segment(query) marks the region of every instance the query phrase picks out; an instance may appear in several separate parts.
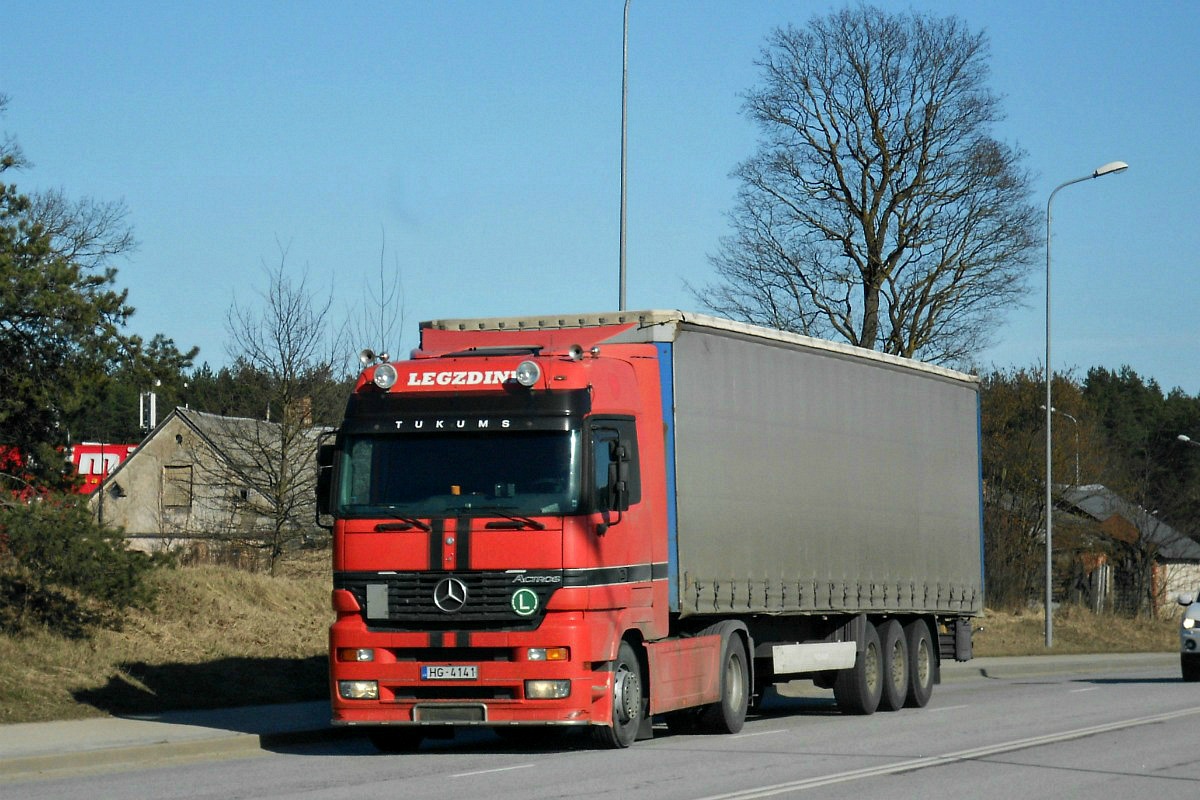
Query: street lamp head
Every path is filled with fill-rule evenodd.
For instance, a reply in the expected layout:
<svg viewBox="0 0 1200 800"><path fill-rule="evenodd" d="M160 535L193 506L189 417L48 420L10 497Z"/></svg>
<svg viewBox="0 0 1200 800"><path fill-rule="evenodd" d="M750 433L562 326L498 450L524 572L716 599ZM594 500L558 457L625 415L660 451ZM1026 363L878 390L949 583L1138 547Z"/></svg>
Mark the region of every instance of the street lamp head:
<svg viewBox="0 0 1200 800"><path fill-rule="evenodd" d="M1092 177L1095 178L1110 174L1120 173L1128 169L1130 165L1121 161L1114 161L1105 164L1097 168L1094 172Z"/></svg>
<svg viewBox="0 0 1200 800"><path fill-rule="evenodd" d="M1184 434L1180 434L1177 436L1177 440L1187 443L1191 443L1192 439L1188 436Z"/></svg>

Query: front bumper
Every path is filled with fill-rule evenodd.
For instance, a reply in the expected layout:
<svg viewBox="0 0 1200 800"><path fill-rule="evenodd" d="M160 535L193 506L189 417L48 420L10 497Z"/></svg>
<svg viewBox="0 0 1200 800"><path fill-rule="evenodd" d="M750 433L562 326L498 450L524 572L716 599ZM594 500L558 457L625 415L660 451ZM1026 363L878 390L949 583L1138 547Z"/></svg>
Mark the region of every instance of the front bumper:
<svg viewBox="0 0 1200 800"><path fill-rule="evenodd" d="M587 660L592 651L591 638L578 613L548 616L536 631L439 634L371 631L352 615L336 622L330 629L331 718L334 725L421 725L450 726L569 725L609 724L611 675L606 663ZM551 681L569 688L565 697L540 699L528 697L529 681ZM476 677L469 679L432 679L421 667L474 667ZM369 699L349 699L339 690L346 681L376 683L378 697ZM530 661L528 648L566 648L569 655L564 661ZM374 661L345 661L339 654L370 649Z"/></svg>

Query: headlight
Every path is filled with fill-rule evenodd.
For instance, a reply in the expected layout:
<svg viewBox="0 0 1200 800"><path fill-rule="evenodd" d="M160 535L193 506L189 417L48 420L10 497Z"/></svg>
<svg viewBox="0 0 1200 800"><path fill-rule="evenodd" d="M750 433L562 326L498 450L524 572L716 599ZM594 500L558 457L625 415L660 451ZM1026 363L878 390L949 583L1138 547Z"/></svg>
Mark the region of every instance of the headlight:
<svg viewBox="0 0 1200 800"><path fill-rule="evenodd" d="M1196 620L1190 617L1186 617L1182 623L1182 627L1189 630L1193 628L1196 624Z"/></svg>
<svg viewBox="0 0 1200 800"><path fill-rule="evenodd" d="M339 680L337 684L337 693L341 695L343 700L379 700L379 686L378 681L368 680Z"/></svg>
<svg viewBox="0 0 1200 800"><path fill-rule="evenodd" d="M378 683L374 681L358 680L338 681L339 696L344 699L357 700L378 700L379 696Z"/></svg>
<svg viewBox="0 0 1200 800"><path fill-rule="evenodd" d="M381 363L375 369L373 381L380 389L388 390L396 383L398 376L396 369L389 363Z"/></svg>
<svg viewBox="0 0 1200 800"><path fill-rule="evenodd" d="M567 698L570 694L570 680L525 680L525 695L527 699L560 699Z"/></svg>

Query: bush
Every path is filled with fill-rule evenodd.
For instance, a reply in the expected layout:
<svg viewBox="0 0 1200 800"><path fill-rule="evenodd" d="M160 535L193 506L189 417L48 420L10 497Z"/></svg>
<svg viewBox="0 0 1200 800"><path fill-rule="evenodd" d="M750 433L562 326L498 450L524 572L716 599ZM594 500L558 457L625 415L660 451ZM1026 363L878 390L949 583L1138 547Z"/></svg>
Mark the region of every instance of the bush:
<svg viewBox="0 0 1200 800"><path fill-rule="evenodd" d="M0 628L16 633L32 625L42 625L68 636L86 636L89 629L99 625L120 627L121 612L133 605L146 606L153 600L153 588L146 579L155 562L147 554L127 549L121 532L98 524L87 507L84 498L72 495L50 495L29 502L9 501L0 504Z"/></svg>

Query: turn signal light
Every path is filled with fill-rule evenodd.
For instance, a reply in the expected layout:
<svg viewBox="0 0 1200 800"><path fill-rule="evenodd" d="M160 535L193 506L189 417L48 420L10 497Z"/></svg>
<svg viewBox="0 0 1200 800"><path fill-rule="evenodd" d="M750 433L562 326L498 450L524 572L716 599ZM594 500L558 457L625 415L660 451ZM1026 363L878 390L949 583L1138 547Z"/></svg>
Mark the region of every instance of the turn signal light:
<svg viewBox="0 0 1200 800"><path fill-rule="evenodd" d="M552 648L527 648L526 655L528 661L569 661L569 648L563 647L554 647Z"/></svg>

